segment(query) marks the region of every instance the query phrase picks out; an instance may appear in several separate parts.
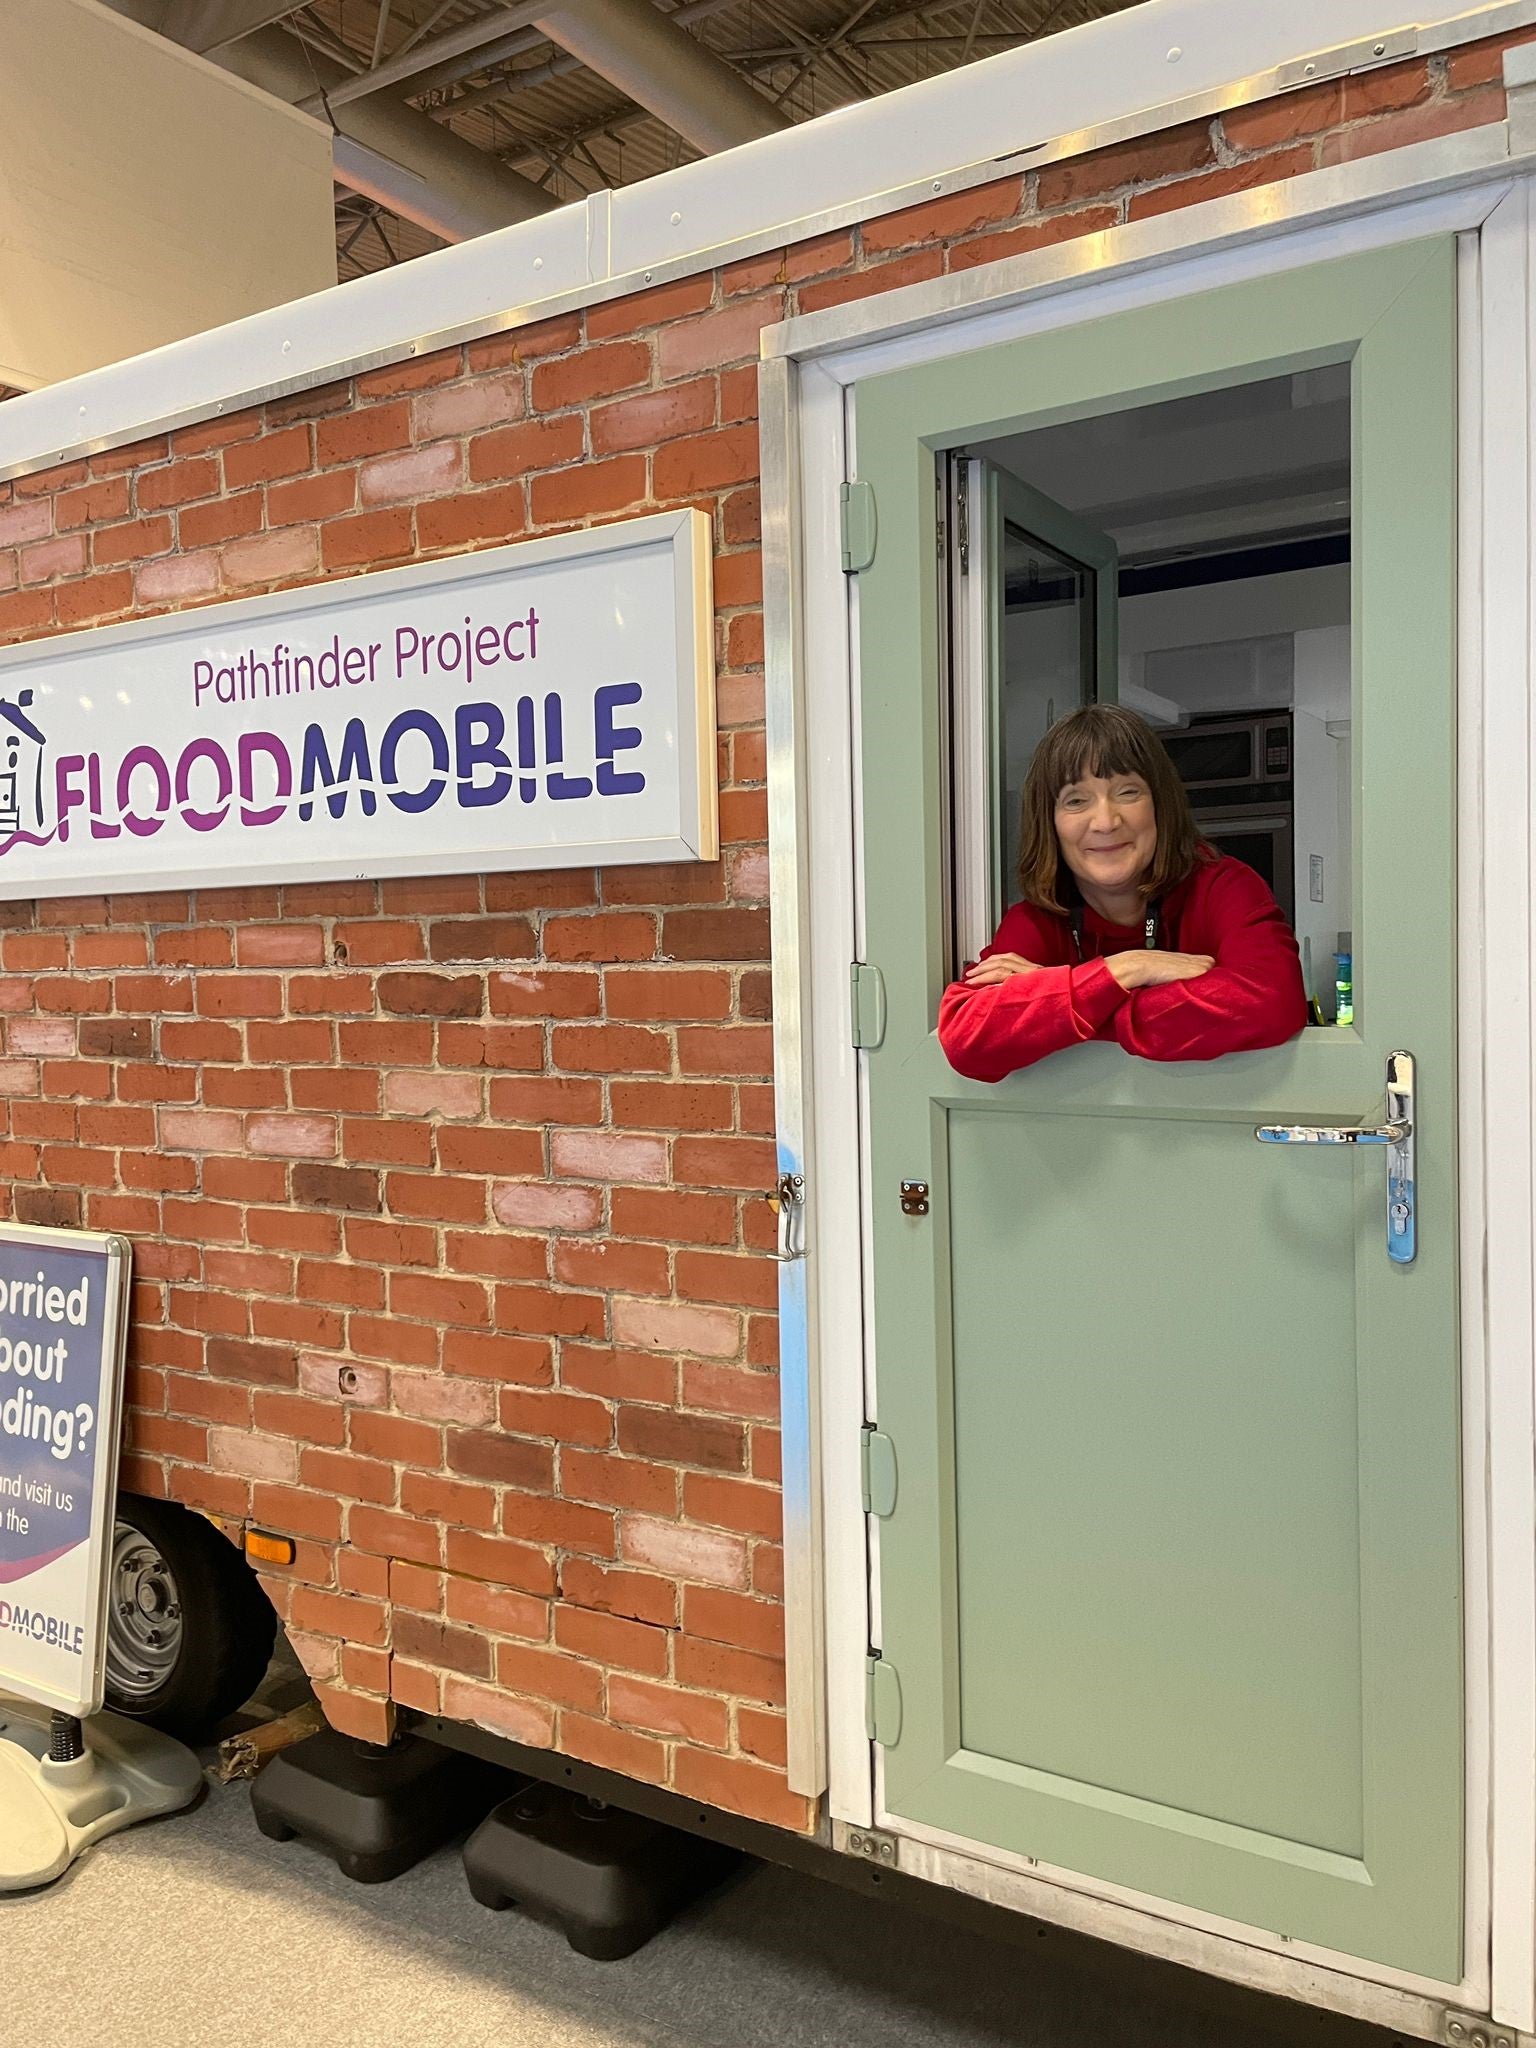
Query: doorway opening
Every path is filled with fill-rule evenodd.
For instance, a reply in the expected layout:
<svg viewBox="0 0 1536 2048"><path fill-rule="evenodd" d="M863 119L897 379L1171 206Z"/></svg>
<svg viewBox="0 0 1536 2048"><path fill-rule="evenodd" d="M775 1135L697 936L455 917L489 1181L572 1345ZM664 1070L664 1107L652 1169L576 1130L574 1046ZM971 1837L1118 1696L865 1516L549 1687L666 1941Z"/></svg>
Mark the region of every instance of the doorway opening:
<svg viewBox="0 0 1536 2048"><path fill-rule="evenodd" d="M952 501L964 505L965 558L951 567L980 578L982 617L953 664L959 691L983 709L955 707L956 959L974 957L1015 895L1020 793L1030 757L1049 724L1083 702L1116 701L1145 715L1169 749L1205 838L1260 873L1296 931L1316 1019L1351 1022L1354 948L1351 600L1351 364L1341 361L1059 422L969 445L953 462Z"/></svg>

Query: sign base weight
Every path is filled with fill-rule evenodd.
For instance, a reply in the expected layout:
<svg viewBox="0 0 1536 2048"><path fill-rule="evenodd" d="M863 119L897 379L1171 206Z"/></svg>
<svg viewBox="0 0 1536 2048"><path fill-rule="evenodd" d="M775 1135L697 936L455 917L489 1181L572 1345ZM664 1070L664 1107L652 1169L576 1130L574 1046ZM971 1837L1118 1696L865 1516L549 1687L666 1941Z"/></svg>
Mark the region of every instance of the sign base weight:
<svg viewBox="0 0 1536 2048"><path fill-rule="evenodd" d="M186 1746L136 1721L104 1712L84 1724L84 1754L65 1763L50 1761L48 1717L23 1703L0 1700L0 1893L41 1887L58 1879L84 1851L105 1836L137 1822L186 1808L198 1795L203 1783L199 1761Z"/></svg>

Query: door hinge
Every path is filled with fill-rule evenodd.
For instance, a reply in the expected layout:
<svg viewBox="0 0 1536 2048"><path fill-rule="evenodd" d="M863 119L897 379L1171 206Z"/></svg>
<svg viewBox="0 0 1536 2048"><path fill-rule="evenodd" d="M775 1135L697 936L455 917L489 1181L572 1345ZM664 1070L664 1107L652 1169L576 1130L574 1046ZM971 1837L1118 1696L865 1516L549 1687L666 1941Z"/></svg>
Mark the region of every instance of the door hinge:
<svg viewBox="0 0 1536 2048"><path fill-rule="evenodd" d="M956 530L960 572L962 576L968 576L970 568L969 458L962 456L956 462Z"/></svg>
<svg viewBox="0 0 1536 2048"><path fill-rule="evenodd" d="M858 1448L858 1472L866 1516L881 1516L881 1521L895 1513L895 1444L870 1421L865 1421Z"/></svg>
<svg viewBox="0 0 1536 2048"><path fill-rule="evenodd" d="M861 1474L862 1502L865 1513L887 1519L894 1512L897 1498L897 1467L893 1441L872 1425L865 1425L861 1432Z"/></svg>
<svg viewBox="0 0 1536 2048"><path fill-rule="evenodd" d="M1284 91L1366 70L1415 55L1417 51L1417 31L1413 28L1402 28L1370 36L1277 66L1275 76L1278 89Z"/></svg>
<svg viewBox="0 0 1536 2048"><path fill-rule="evenodd" d="M870 483L855 479L841 483L840 489L841 564L845 573L857 573L868 568L875 558L877 524L874 494Z"/></svg>
<svg viewBox="0 0 1536 2048"><path fill-rule="evenodd" d="M899 1742L902 1725L902 1699L900 1682L894 1667L880 1655L872 1653L866 1658L866 1728L869 1739L885 1748L893 1748Z"/></svg>
<svg viewBox="0 0 1536 2048"><path fill-rule="evenodd" d="M882 1044L885 1028L885 995L883 977L877 966L855 961L851 966L852 1043L855 1049L874 1049Z"/></svg>

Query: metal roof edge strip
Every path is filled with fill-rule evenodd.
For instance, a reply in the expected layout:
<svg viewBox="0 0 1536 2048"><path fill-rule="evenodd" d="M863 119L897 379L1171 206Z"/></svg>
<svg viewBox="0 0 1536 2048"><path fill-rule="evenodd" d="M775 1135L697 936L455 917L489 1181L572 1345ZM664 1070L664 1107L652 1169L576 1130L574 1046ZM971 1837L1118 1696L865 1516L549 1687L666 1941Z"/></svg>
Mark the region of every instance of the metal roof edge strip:
<svg viewBox="0 0 1536 2048"><path fill-rule="evenodd" d="M881 367L871 349L911 334L963 323L968 346L978 346L977 315L1004 318L1019 302L1077 290L1088 275L1126 279L1176 262L1188 268L1198 225L1198 254L1214 256L1238 244L1250 246L1289 234L1301 226L1322 230L1346 218L1391 208L1403 217L1403 237L1457 231L1483 216L1517 177L1536 172L1536 136L1525 150L1513 147L1507 123L1486 125L1287 178L1282 186L1237 192L954 273L782 321L762 332L763 360L832 361L836 375L849 350L858 350L867 371ZM1483 195L1476 206L1468 208L1467 193Z"/></svg>
<svg viewBox="0 0 1536 2048"><path fill-rule="evenodd" d="M1000 177L1272 95L1301 60L1364 38L1387 36L1424 54L1536 23L1536 0L1502 0L1419 24L1402 16L1413 0L1289 0L1286 9L1231 6L1231 0L1144 0L1142 5L822 117L784 132L180 341L0 404L0 481L433 350L604 301Z"/></svg>

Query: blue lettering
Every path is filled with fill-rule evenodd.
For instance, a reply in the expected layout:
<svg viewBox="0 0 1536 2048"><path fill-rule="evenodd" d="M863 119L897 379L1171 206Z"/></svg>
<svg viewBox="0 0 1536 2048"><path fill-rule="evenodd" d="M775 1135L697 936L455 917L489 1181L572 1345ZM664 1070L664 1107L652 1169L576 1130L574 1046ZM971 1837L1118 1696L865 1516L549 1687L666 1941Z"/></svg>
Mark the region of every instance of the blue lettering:
<svg viewBox="0 0 1536 2048"><path fill-rule="evenodd" d="M613 756L642 745L643 735L638 727L614 725L614 713L619 707L640 702L642 690L638 682L630 682L599 687L594 698L597 764L596 784L599 795L639 794L646 786L644 774L637 770L622 771L615 768Z"/></svg>
<svg viewBox="0 0 1536 2048"><path fill-rule="evenodd" d="M381 745L380 770L382 780L387 784L396 782L396 756L401 739L410 731L420 732L427 738L431 748L433 775L421 790L413 792L394 788L388 790L389 799L398 809L410 813L421 813L431 808L441 796L446 785L449 766L449 745L441 724L428 712L408 709L397 715L386 729Z"/></svg>
<svg viewBox="0 0 1536 2048"><path fill-rule="evenodd" d="M362 815L373 817L378 802L373 787L367 735L362 719L349 719L342 737L339 762L333 770L324 729L316 723L305 729L300 774L299 820L308 822L313 816L315 787L322 791L331 817L336 820L343 815L351 792L345 785L355 779Z"/></svg>
<svg viewBox="0 0 1536 2048"><path fill-rule="evenodd" d="M520 766L525 772L520 776L518 785L520 801L532 803L537 796L537 785L532 772L537 766L537 755L534 720L535 712L532 697L520 697L517 706L518 749Z"/></svg>
<svg viewBox="0 0 1536 2048"><path fill-rule="evenodd" d="M549 769L546 786L551 799L558 801L586 798L592 794L591 778L566 776L558 766L563 759L563 731L561 698L553 693L546 696L544 705L546 753Z"/></svg>
<svg viewBox="0 0 1536 2048"><path fill-rule="evenodd" d="M512 788L511 759L500 747L505 734L505 721L500 707L491 702L456 707L455 724L459 804L463 807L479 807L500 804ZM494 770L488 782L478 783L475 772L483 765Z"/></svg>

